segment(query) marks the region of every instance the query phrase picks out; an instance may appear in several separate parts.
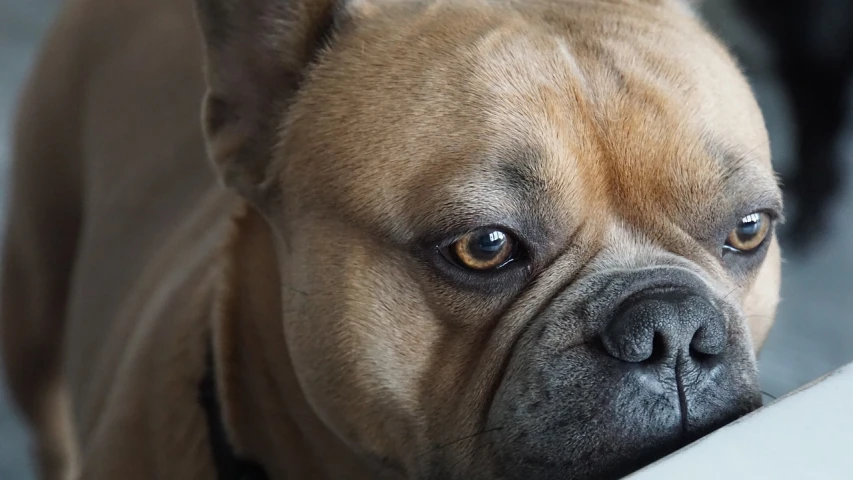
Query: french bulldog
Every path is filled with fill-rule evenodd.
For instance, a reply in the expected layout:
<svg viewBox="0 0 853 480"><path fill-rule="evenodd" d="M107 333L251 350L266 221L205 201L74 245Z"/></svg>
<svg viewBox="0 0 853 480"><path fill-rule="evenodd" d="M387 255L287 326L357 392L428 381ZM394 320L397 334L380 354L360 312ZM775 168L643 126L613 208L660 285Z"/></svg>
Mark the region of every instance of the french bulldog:
<svg viewBox="0 0 853 480"><path fill-rule="evenodd" d="M618 478L760 407L755 358L770 328L779 297L780 252L772 233L783 211L762 115L737 64L682 0L77 0L65 3L23 95L16 133L11 199L2 270L2 340L8 383L35 436L35 451L43 479L348 479L486 480Z"/></svg>

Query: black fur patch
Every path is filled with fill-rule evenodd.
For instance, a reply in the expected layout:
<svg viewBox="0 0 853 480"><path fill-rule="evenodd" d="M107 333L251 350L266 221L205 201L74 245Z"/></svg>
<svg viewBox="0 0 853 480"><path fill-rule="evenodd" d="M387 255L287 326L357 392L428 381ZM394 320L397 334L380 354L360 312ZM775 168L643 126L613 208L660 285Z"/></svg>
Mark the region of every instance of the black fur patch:
<svg viewBox="0 0 853 480"><path fill-rule="evenodd" d="M206 359L206 368L198 387L198 394L197 399L205 414L212 457L217 475L217 480L268 480L268 476L262 466L254 462L237 457L227 437L221 416L221 410L217 388L215 366L212 351L212 347L209 343Z"/></svg>

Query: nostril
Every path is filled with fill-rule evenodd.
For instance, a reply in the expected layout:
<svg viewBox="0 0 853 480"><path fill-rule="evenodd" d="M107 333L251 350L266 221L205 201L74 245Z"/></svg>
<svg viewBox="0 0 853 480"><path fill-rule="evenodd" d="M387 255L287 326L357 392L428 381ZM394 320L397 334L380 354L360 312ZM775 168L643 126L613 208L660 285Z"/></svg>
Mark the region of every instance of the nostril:
<svg viewBox="0 0 853 480"><path fill-rule="evenodd" d="M723 324L718 322L709 322L698 328L694 334L689 345L689 350L691 357L700 360L715 356L724 352L727 342L727 337Z"/></svg>
<svg viewBox="0 0 853 480"><path fill-rule="evenodd" d="M707 363L713 360L718 355L712 354L704 353L696 349L691 345L689 349L689 355L691 359L697 363Z"/></svg>
<svg viewBox="0 0 853 480"><path fill-rule="evenodd" d="M664 336L659 332L655 332L652 341L652 354L642 363L648 363L650 364L662 362L666 357L667 346Z"/></svg>

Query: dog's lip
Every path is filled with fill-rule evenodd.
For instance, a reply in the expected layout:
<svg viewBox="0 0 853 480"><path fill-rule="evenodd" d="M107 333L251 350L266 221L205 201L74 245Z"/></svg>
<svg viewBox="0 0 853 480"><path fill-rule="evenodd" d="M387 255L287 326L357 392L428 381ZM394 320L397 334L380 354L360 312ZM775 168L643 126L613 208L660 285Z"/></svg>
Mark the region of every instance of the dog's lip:
<svg viewBox="0 0 853 480"><path fill-rule="evenodd" d="M760 404L753 405L748 408L736 408L722 415L717 420L706 423L685 421L688 410L685 404L681 404L679 409L680 417L674 415L673 422L673 428L670 433L646 439L640 451L615 459L607 465L600 465L602 469L596 472L594 476L582 478L597 479L613 479L622 478L700 440L706 436L734 422L758 408ZM689 393L690 388L685 388L684 384L676 386L674 373L669 373L673 377L672 384L672 390L658 392L664 395L677 392L680 399L685 399L688 405L694 402L701 402L701 396ZM636 369L637 378L644 377L649 381L655 378L654 372ZM715 375L725 372L725 362L713 367ZM749 392L744 389L744 395L748 396ZM633 365L627 365L630 369L635 369ZM682 419L679 426L677 418ZM659 380L655 379L655 383L660 384Z"/></svg>
<svg viewBox="0 0 853 480"><path fill-rule="evenodd" d="M593 478L600 479L614 479L622 478L691 445L696 442L722 428L738 420L753 410L729 416L725 421L719 422L704 427L682 429L679 435L661 439L643 453L633 458L626 458L622 461L617 461L606 470L600 472Z"/></svg>
<svg viewBox="0 0 853 480"><path fill-rule="evenodd" d="M714 388L713 385L719 376L724 373L726 367L723 359L713 357L703 365L695 365L682 358L675 359L672 364L661 363L651 368L647 365L641 365L624 362L620 363L625 375L633 376L636 382L642 386L649 394L664 396L675 394L678 400L678 406L681 422L681 432L683 436L692 438L697 430L689 415L689 406L698 401L698 395L703 391ZM699 380L689 378L694 376L693 371L701 369L705 371L699 374ZM690 390L699 392L690 394Z"/></svg>

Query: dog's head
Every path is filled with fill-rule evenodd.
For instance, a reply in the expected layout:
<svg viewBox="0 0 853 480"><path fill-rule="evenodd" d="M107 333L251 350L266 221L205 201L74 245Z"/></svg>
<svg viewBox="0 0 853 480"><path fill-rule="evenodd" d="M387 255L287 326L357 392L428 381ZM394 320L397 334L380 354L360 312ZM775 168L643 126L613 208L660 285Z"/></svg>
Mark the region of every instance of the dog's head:
<svg viewBox="0 0 853 480"><path fill-rule="evenodd" d="M671 0L457 1L355 0L197 0L207 47L209 92L205 120L211 156L223 179L261 212L275 233L282 286L282 320L295 373L315 414L354 451L381 468L421 479L586 478L623 474L759 406L755 355L772 321L778 296L779 253L772 233L781 208L762 117L744 79L724 49L702 27L684 1Z"/></svg>

